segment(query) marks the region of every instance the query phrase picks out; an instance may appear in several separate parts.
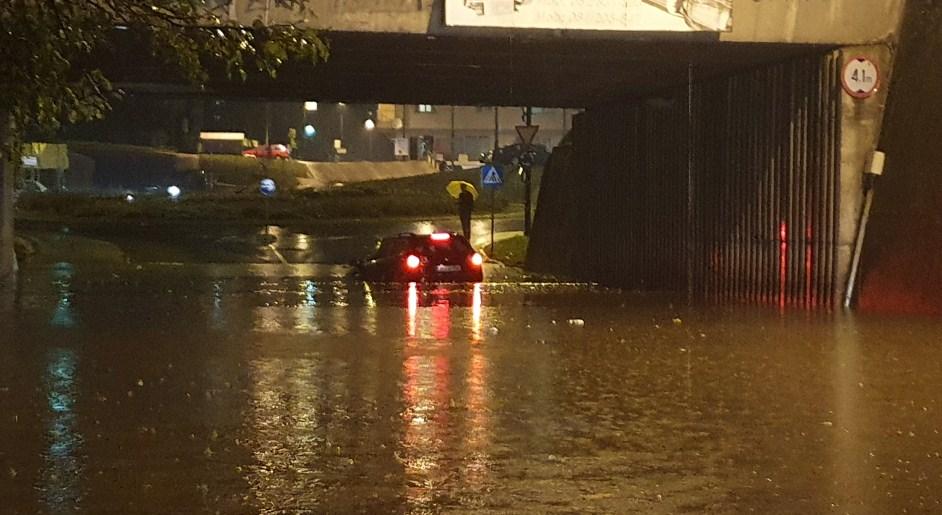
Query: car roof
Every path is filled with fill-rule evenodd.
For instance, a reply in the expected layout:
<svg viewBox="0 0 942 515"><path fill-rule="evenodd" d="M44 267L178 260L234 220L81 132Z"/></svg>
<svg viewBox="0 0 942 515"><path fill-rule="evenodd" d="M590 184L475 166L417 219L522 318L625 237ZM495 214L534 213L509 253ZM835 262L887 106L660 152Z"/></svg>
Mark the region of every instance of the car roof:
<svg viewBox="0 0 942 515"><path fill-rule="evenodd" d="M421 242L430 240L433 234L448 234L451 240L463 242L470 246L470 242L462 235L454 232L443 231L429 234L405 233L401 233L397 235L387 237L382 239L382 242L400 241Z"/></svg>
<svg viewBox="0 0 942 515"><path fill-rule="evenodd" d="M388 237L383 239L426 239L430 238L434 234L447 234L454 238L459 238L464 239L463 235L454 232L446 231L438 231L434 233L425 234L411 233L401 233L397 235Z"/></svg>

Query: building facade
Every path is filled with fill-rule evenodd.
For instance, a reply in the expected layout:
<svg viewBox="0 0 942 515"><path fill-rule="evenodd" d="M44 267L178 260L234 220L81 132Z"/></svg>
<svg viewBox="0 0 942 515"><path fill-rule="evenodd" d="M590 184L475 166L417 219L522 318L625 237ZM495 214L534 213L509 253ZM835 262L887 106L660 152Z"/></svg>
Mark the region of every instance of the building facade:
<svg viewBox="0 0 942 515"><path fill-rule="evenodd" d="M427 154L438 155L447 160L459 159L462 154L473 160L482 154L495 148L513 144L519 141L515 126L524 125L524 108L516 107L413 105L379 104L376 113L376 129L387 138L408 138L410 158L415 159L424 158ZM550 150L557 145L572 126L572 117L579 111L555 108L532 108L532 123L540 128L532 143L545 146Z"/></svg>

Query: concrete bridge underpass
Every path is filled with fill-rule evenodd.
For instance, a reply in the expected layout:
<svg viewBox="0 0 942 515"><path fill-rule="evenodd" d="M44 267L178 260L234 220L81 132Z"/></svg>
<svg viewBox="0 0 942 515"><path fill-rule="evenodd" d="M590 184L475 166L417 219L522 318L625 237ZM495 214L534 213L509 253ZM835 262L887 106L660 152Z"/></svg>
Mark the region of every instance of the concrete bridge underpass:
<svg viewBox="0 0 942 515"><path fill-rule="evenodd" d="M916 35L939 32L934 12L942 10L927 0L773 0L732 3L732 22L706 30L688 20L668 20L646 8L672 9L673 2L637 1L637 10L651 15L654 31L636 27L574 30L567 26L532 28L474 17L463 11L457 24L454 11L469 8L468 2L399 0L337 2L318 0L309 3L318 17L303 22L324 30L332 45L331 61L314 68L289 64L275 81L253 76L244 84L217 79L199 93L166 79L165 74L125 51L109 64L127 89L138 94L203 94L281 99L418 104L513 105L584 108L574 125L569 144L556 149L543 181L531 244L529 265L535 269L631 288L685 292L695 299L828 307L839 305L847 283L863 200L864 169L881 142L887 143L888 173L878 185L871 236L864 250L860 297L864 305L881 309L942 310L942 270L924 263L938 263L942 219L930 200L942 198L940 180L923 178L920 155L928 159L930 151L910 142L904 118L918 114L923 120L939 107L896 98L894 68L903 95L908 95L905 71L919 66L920 45L940 45ZM851 62L860 58L878 68L879 80L864 96L848 90L843 75ZM246 23L263 15L265 2L240 0L223 5L227 15ZM919 243L909 242L901 255L892 250L912 218L919 219ZM272 22L295 22L294 14L275 10L265 14ZM682 2L686 15L696 10L698 2ZM890 109L884 132L887 100L901 109ZM919 270L924 281L915 280L910 270ZM894 192L885 201L879 187Z"/></svg>

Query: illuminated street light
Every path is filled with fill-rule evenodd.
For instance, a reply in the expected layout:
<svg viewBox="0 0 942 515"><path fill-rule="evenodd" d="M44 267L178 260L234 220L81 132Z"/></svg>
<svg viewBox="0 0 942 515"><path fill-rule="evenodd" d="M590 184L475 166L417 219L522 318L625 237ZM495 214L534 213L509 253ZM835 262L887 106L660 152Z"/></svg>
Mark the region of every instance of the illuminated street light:
<svg viewBox="0 0 942 515"><path fill-rule="evenodd" d="M310 112L319 110L318 109L318 103L315 101L308 101L304 102L304 110Z"/></svg>
<svg viewBox="0 0 942 515"><path fill-rule="evenodd" d="M364 126L366 130L373 130L375 127L375 123L372 119L368 119L364 122Z"/></svg>
<svg viewBox="0 0 942 515"><path fill-rule="evenodd" d="M313 138L316 134L317 132L314 126L310 124L306 124L304 128L304 133L307 138Z"/></svg>
<svg viewBox="0 0 942 515"><path fill-rule="evenodd" d="M167 193L170 197L172 199L177 199L181 195L182 191L178 186L172 185L167 188Z"/></svg>

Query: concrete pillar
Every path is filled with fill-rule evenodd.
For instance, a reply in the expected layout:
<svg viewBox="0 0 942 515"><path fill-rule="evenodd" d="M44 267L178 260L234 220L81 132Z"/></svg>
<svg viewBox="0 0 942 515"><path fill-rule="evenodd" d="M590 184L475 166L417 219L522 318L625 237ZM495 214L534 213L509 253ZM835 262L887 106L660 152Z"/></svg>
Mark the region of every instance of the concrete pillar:
<svg viewBox="0 0 942 515"><path fill-rule="evenodd" d="M864 248L858 292L860 310L942 316L942 204L942 175L938 172L942 159L942 123L942 105L937 100L942 87L942 74L936 60L942 49L942 5L931 0L912 0L905 3L905 17L895 55L894 73L885 123L881 136L880 149L886 152L886 171L876 184L872 211Z"/></svg>
<svg viewBox="0 0 942 515"><path fill-rule="evenodd" d="M841 122L841 149L839 219L837 249L835 305L839 305L846 290L863 201L863 178L869 157L876 148L881 131L891 69L893 63L891 49L883 45L848 47L841 50L844 62L858 56L868 57L879 66L881 86L874 95L866 99L856 99L847 94L842 94Z"/></svg>

